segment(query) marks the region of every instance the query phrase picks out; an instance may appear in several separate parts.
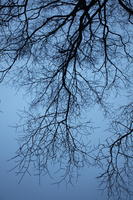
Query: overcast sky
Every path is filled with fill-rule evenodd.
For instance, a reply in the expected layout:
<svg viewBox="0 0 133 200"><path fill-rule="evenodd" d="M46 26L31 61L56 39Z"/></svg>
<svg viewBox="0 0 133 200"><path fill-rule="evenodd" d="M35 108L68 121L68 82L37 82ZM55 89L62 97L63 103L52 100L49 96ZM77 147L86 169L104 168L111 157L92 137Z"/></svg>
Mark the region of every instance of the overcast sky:
<svg viewBox="0 0 133 200"><path fill-rule="evenodd" d="M106 200L105 194L103 195L99 192L98 187L97 179L96 178L98 170L93 168L85 169L81 169L79 180L78 178L78 183L73 186L68 186L67 189L65 184L61 184L60 186L54 185L52 180L47 177L42 177L41 181L41 185L38 184L38 178L33 176L25 176L21 183L22 184L18 184L18 178L14 172L9 173L9 170L13 167L13 162L6 161L13 156L15 151L17 148L17 143L16 141L17 135L14 128L10 127L17 122L18 118L17 114L18 110L22 110L26 105L24 99L26 98L22 96L20 92L16 93L12 88L1 86L0 91L1 97L0 110L3 112L0 112L0 128L1 126L0 135L0 200L45 200L43 199L52 200L67 200L65 199L73 200L71 199L82 200L80 199L86 200L90 199L95 200ZM98 118L97 114L94 118Z"/></svg>

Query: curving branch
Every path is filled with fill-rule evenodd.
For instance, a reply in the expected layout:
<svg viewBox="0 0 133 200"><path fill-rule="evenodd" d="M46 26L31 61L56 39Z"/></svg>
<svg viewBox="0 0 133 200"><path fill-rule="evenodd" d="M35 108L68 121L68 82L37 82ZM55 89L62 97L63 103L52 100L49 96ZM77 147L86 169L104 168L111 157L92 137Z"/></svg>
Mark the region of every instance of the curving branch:
<svg viewBox="0 0 133 200"><path fill-rule="evenodd" d="M131 8L129 7L125 4L124 4L122 0L118 0L120 5L121 5L123 9L129 13L129 15L133 15L133 10L131 6Z"/></svg>

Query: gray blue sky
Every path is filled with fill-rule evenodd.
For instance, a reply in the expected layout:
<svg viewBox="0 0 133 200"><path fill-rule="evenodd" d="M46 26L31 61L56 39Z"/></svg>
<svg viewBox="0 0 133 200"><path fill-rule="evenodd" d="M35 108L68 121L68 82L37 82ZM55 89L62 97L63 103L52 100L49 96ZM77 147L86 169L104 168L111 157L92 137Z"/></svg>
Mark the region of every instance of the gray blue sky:
<svg viewBox="0 0 133 200"><path fill-rule="evenodd" d="M18 118L17 114L18 110L22 110L26 104L25 103L24 98L19 91L16 95L16 93L13 89L5 86L1 86L0 91L1 97L0 110L2 111L0 114L0 173L0 200L31 200L29 199L36 200L73 200L71 199L82 200L80 199L87 200L89 199L94 200L104 200L107 198L98 191L98 185L96 177L97 173L97 169L90 168L81 170L79 179L77 184L73 186L68 186L67 189L65 184L61 184L60 186L54 185L52 180L47 177L42 177L41 181L41 185L38 184L38 178L33 176L25 176L21 184L18 184L18 178L14 172L9 173L9 170L13 167L13 162L6 161L13 156L15 151L17 148L17 141L16 143L17 134L14 128L10 127L17 122Z"/></svg>

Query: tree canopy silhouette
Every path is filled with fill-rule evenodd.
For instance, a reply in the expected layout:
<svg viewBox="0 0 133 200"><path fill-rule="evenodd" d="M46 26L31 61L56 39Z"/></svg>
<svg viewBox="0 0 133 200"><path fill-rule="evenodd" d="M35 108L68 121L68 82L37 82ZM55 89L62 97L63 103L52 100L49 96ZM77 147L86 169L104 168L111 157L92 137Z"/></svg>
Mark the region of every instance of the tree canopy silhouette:
<svg viewBox="0 0 133 200"><path fill-rule="evenodd" d="M133 153L132 149L133 145L133 103L131 98L132 90L133 40L133 0L33 0L0 0L0 9L0 83L6 78L18 87L25 87L27 92L32 94L32 100L28 111L25 111L23 118L23 124L18 125L22 130L24 134L21 139L20 146L15 157L17 161L16 167L21 177L28 173L31 165L35 167L39 175L47 173L49 174L52 163L59 169L61 176L59 181L67 180L69 183L78 169L94 162L100 166L104 165L103 173L99 177L107 189L109 196L117 193L118 197L122 199L121 192L127 193L132 180L133 168ZM112 137L107 139L105 143L98 145L95 156L89 144L89 134L93 128L89 120L86 121L83 116L87 113L89 119L89 109L98 104L111 122L110 129L113 133ZM113 110L112 106L108 104L109 96L113 94L113 104L115 104L115 94L119 95L123 90L128 92L128 103L117 110Z"/></svg>

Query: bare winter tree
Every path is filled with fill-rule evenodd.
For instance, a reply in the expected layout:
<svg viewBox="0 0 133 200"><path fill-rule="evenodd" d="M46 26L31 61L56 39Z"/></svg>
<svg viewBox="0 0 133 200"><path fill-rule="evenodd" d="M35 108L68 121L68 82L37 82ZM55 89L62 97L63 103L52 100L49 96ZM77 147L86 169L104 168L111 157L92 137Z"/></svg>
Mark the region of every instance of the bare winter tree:
<svg viewBox="0 0 133 200"><path fill-rule="evenodd" d="M106 143L104 144L100 144L99 147L99 151L97 155L97 159L99 162L99 158L102 161L101 164L105 163L103 164L107 167L102 169L104 171L98 178L102 179L102 183L108 191L108 198L112 197L115 199L116 197L121 200L122 199L128 199L132 198L133 193L132 188L132 184L133 178L132 180L133 168L133 139L132 135L133 131L133 103L130 103L130 104L122 106L118 112L117 116L112 120L112 125L111 123L110 128L113 133L113 137L107 139Z"/></svg>
<svg viewBox="0 0 133 200"><path fill-rule="evenodd" d="M21 139L20 146L15 157L17 162L16 167L22 178L27 173L29 173L31 164L35 167L39 175L47 173L50 174L52 165L56 166L60 171L61 176L60 181L67 180L69 183L79 168L91 164L91 160L95 161L99 164L107 162L104 169L104 173L99 176L109 191L109 195L117 192L119 199L121 193L129 188L128 184L132 178L132 167L133 156L132 152L133 142L133 106L132 101L125 105L117 112L113 118L111 125L111 130L115 130L115 135L111 139L107 139L106 143L98 146L98 152L96 158L89 147L89 133L92 131L90 121L84 121L84 114L91 108L96 105L100 105L107 117L113 113L108 104L108 99L109 95L115 95L127 90L131 92L132 83L131 79L132 75L133 55L133 0L30 0L0 0L0 56L1 60L0 65L0 80L2 83L6 77L17 86L21 87L25 87L28 93L32 94L32 100L28 111L25 111L24 122L18 127L22 128L24 135Z"/></svg>

